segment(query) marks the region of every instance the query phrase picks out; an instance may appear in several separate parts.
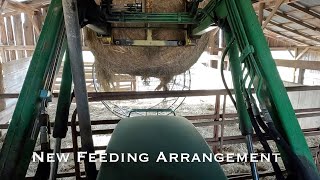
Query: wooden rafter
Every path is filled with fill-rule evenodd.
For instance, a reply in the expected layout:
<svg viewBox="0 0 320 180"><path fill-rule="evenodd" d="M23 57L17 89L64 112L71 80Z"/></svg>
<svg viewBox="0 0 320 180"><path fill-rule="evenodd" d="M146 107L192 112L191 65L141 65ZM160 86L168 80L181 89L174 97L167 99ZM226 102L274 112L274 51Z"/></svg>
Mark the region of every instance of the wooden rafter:
<svg viewBox="0 0 320 180"><path fill-rule="evenodd" d="M7 1L3 0L1 0L0 5L0 14L3 12L7 5Z"/></svg>
<svg viewBox="0 0 320 180"><path fill-rule="evenodd" d="M314 26L302 21L303 20L300 20L285 13L280 11L277 11L275 14L281 17L293 22L302 26L309 29L320 32L320 28ZM272 9L264 9L270 12L272 12Z"/></svg>
<svg viewBox="0 0 320 180"><path fill-rule="evenodd" d="M46 7L50 4L50 0L32 0L32 2L28 3L28 4L20 2L9 0L10 1L14 4L18 3L17 7L16 5L10 6L12 5L8 5L1 13L3 14L1 15L5 14L5 16L11 15L15 15L21 13L21 10L25 11L26 10L37 11L41 8ZM7 2L7 0L3 0L6 2Z"/></svg>
<svg viewBox="0 0 320 180"><path fill-rule="evenodd" d="M271 30L273 29L265 28L266 29L271 32L279 35L289 39L293 41L299 42L300 44L309 45L309 46L314 45L301 40L295 38L282 33L277 31Z"/></svg>
<svg viewBox="0 0 320 180"><path fill-rule="evenodd" d="M315 18L316 18L320 19L320 15L317 13L316 13L309 9L305 7L300 4L296 3L290 3L287 5L291 6L291 7L296 9L309 15Z"/></svg>
<svg viewBox="0 0 320 180"><path fill-rule="evenodd" d="M254 4L253 2L253 6L256 11L258 10L260 2L261 3L265 3L267 9L268 8L274 8L278 0L257 0ZM286 3L284 4L288 3L300 1L301 0L286 0L282 3Z"/></svg>
<svg viewBox="0 0 320 180"><path fill-rule="evenodd" d="M277 23L273 21L270 21L270 25L271 24L275 26L285 30L289 32L291 32L298 35L310 40L315 41L320 43L320 40L309 35L307 35L291 28L285 26L281 24Z"/></svg>
<svg viewBox="0 0 320 180"><path fill-rule="evenodd" d="M259 5L258 16L260 25L262 26L264 18L264 15L265 3L260 3Z"/></svg>
<svg viewBox="0 0 320 180"><path fill-rule="evenodd" d="M262 29L264 29L271 20L272 18L278 10L282 4L285 0L279 0L275 3L277 4L275 6L269 15L266 19L262 26Z"/></svg>
<svg viewBox="0 0 320 180"><path fill-rule="evenodd" d="M305 53L307 53L310 49L310 47L306 47L302 52L295 57L295 60L300 60L303 55L305 55Z"/></svg>
<svg viewBox="0 0 320 180"><path fill-rule="evenodd" d="M31 6L24 3L19 2L10 0L6 0L6 3L7 1L9 6L7 7L11 7L11 8L25 12L32 12L39 11L38 9L34 8Z"/></svg>
<svg viewBox="0 0 320 180"><path fill-rule="evenodd" d="M8 1L8 5L15 9L17 11L25 13L27 15L31 22L34 27L35 31L37 34L38 36L40 33L40 27L39 27L37 22L36 22L33 17L38 11L39 13L39 9L37 9L29 5L19 2L10 0L6 0L7 3Z"/></svg>
<svg viewBox="0 0 320 180"><path fill-rule="evenodd" d="M271 34L273 32L271 32L267 30L267 32L265 29L264 33L266 37L273 39L277 41L278 41L288 44L293 44L292 40L287 38L283 38L275 37L275 33Z"/></svg>

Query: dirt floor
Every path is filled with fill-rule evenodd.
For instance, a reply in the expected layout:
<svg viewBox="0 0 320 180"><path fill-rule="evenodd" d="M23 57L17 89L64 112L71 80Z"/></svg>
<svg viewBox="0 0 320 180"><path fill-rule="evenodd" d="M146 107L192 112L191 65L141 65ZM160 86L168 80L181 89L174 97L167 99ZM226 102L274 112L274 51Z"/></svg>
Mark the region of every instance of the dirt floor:
<svg viewBox="0 0 320 180"><path fill-rule="evenodd" d="M130 108L146 108L154 106L161 108L165 108L171 106L171 108L177 108L176 115L181 116L204 115L215 113L214 112L215 97L189 97L184 100L182 99L166 99L166 102L162 99L148 100L115 101L113 101L110 107L114 110L119 106L128 113ZM210 83L204 82L205 78L202 77L215 77L219 78L219 75L217 71L209 70L201 66L199 66L196 71L192 71L192 87L204 86L204 89L221 89L221 80L217 80ZM98 120L115 119L119 118L113 114L100 102L90 103L90 113L92 121ZM222 165L225 174L230 175L242 173L250 173L250 165L246 163L235 163L231 164ZM245 144L236 144L234 145L224 145L219 151L222 153L246 153L247 149ZM233 123L224 126L224 136L236 136L241 135L238 123ZM72 154L70 152L70 160L66 163L60 163L59 168L59 173L74 172L74 164ZM110 138L110 135L94 135L93 137L95 146L106 146ZM204 138L213 138L213 126L208 126L206 127L197 127L197 129ZM272 167L270 163L263 162L257 164L258 169L261 173L273 171ZM69 127L68 135L62 142L62 148L72 148L71 131ZM309 147L314 147L319 145L320 141L320 136L313 137L307 137L307 140ZM56 98L49 106L48 109L52 123L54 121L56 106ZM31 163L26 176L34 176L37 167L37 163ZM93 126L92 129L97 130L114 128L116 125L102 125L98 126ZM229 99L227 102L226 113L234 113L236 112ZM259 143L255 143L254 148L256 152L264 152L262 147ZM0 146L1 148L5 133L3 131L3 136L0 132ZM75 108L73 103L70 112L71 115ZM276 146L271 144L272 150L277 151ZM35 150L39 150L40 146L39 142L38 142ZM53 149L54 139L51 139L51 146ZM266 179L274 179L274 177L263 178ZM79 137L78 139L78 144L81 144ZM83 164L81 164L81 169L84 169ZM63 178L66 179L75 179L73 178ZM282 168L284 164L280 163ZM212 119L204 121L212 121ZM176 101L173 105L172 103Z"/></svg>
<svg viewBox="0 0 320 180"><path fill-rule="evenodd" d="M187 98L178 109L176 112L178 116L192 115L214 114L214 97L200 97L198 98ZM113 119L119 118L115 116L109 111L108 111L102 103L98 102L99 103L91 103L90 106L91 120ZM222 165L223 169L227 175L243 173L250 173L250 165L246 163L235 163L231 164ZM220 151L220 152L225 153L247 153L246 144L237 144L235 145L224 145ZM71 152L70 157L71 157L67 163L60 163L59 168L59 173L68 172L74 172L74 167L73 158ZM233 123L225 126L225 136L232 136L241 135L238 127L238 123ZM94 145L99 146L107 145L108 140L110 139L110 135L100 135L98 136L94 136ZM213 138L213 127L197 127L197 128L201 135L205 138ZM262 162L264 163L258 163L257 165L259 172L268 172L273 171L272 167L270 163ZM68 135L62 142L62 148L71 148L72 146L70 129L69 128ZM320 136L315 137L307 138L308 144L311 147L319 145ZM54 101L49 107L48 111L52 122L54 119L54 115L56 103ZM38 163L31 163L28 171L27 176L34 176L37 164ZM93 126L93 130L102 129L106 129L116 127L113 125L103 126ZM263 152L263 148L259 143L255 143L254 146L256 152ZM231 113L235 112L231 105L227 109L227 113ZM135 103L138 107L140 103L137 101L131 101L131 103ZM71 108L70 113L72 113L75 108L74 103ZM276 152L276 146L273 144L271 146ZM53 149L54 140L50 141ZM39 143L37 143L36 149L40 148ZM274 177L262 178L265 179L274 179ZM78 142L80 145L80 140L78 137ZM282 161L280 164L283 169ZM63 178L66 179L74 179L72 178ZM83 170L83 164L81 164L82 168ZM124 102L124 107L126 104Z"/></svg>

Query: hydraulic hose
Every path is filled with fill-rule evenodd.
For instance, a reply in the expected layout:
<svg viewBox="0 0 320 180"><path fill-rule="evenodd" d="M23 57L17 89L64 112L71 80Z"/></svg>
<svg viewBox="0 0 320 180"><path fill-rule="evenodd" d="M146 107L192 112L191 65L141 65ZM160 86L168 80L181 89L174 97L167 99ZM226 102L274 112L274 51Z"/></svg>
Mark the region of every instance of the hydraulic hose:
<svg viewBox="0 0 320 180"><path fill-rule="evenodd" d="M223 53L221 61L221 65L220 70L222 81L226 90L227 90L228 95L230 98L236 109L237 109L236 102L229 88L228 87L228 86L225 79L224 72L224 61L227 54L232 44L234 43L235 39L236 38L232 38L232 39L227 46L224 52Z"/></svg>

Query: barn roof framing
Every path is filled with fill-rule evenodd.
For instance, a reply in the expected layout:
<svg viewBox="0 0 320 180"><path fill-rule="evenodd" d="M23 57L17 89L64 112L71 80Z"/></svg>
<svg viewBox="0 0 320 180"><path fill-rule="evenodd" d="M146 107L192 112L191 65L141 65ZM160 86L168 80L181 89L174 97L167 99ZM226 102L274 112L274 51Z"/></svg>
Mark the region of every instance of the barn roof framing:
<svg viewBox="0 0 320 180"><path fill-rule="evenodd" d="M305 19L301 17L296 17L291 15L292 11L296 11L308 15L309 18L320 19L320 4L313 3L312 6L307 7L310 0L253 0L253 5L256 9L259 15L259 6L264 3L264 10L260 13L260 17L262 14L265 21L267 17L267 22L261 23L267 27L266 33L269 31L275 34L277 34L289 40L289 43L297 43L301 45L316 46L320 46L320 27L315 24L310 23L310 19ZM2 10L2 14L0 9L0 16L5 17L18 14L23 12L30 16L29 20L30 19L35 28L37 35L40 31L40 28L37 28L37 22L34 22L34 18L30 18L38 12L42 8L46 7L50 4L50 0L32 0L31 2L23 3L18 3L13 0L0 0L0 6L7 2L6 8ZM291 25L296 24L305 28L306 29L296 29L291 27ZM291 11L287 11L283 11L282 7L290 7ZM289 22L284 22L278 21L279 17L287 20ZM270 14L273 10L274 15ZM269 17L268 14L266 16L266 12L269 12ZM275 38L279 40L278 36ZM271 9L275 7L275 10Z"/></svg>
<svg viewBox="0 0 320 180"><path fill-rule="evenodd" d="M320 28L317 24L312 22L314 20L316 21L320 19L320 1L317 5L315 2L309 4L308 0L300 1L302 0L290 1L285 1L280 7L279 5L283 0L274 1L268 5L264 5L264 13L261 12L261 6L258 8L260 4L266 2L262 0L254 4L256 8L257 15L261 18L261 14L263 14L264 24L269 23L266 30L281 36L292 41L290 42L293 43L299 42L299 43L308 45L319 46L320 44L320 39L317 38L320 37ZM296 29L295 28L296 26L301 27ZM268 14L265 13L268 12Z"/></svg>

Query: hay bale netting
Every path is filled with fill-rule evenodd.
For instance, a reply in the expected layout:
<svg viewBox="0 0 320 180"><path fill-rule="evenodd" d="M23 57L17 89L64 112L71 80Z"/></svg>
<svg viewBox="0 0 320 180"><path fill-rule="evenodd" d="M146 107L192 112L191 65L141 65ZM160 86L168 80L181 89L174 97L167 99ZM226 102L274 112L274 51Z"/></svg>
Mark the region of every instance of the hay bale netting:
<svg viewBox="0 0 320 180"><path fill-rule="evenodd" d="M128 74L132 76L142 76L144 80L150 77L154 77L159 78L161 82L157 89L158 90L162 88L166 90L166 86L174 76L185 72L197 61L207 46L209 41L210 33L205 34L198 40L196 46L170 47L148 47L126 46L104 45L94 32L90 29L86 29L87 41L86 43L91 50L96 60L95 62L97 78L106 91L111 90L114 74ZM170 3L159 0L153 0L153 4L152 8L153 12L180 12L184 11L185 5L185 0L170 0ZM131 29L121 28L113 30L113 34L115 38L126 39L146 39L146 33L144 29ZM153 31L153 39L162 40L180 40L184 38L184 32L180 30L161 30ZM113 25L115 27L123 26L125 25L120 23ZM122 4L121 0L115 0L112 2ZM136 26L140 25L134 24Z"/></svg>

